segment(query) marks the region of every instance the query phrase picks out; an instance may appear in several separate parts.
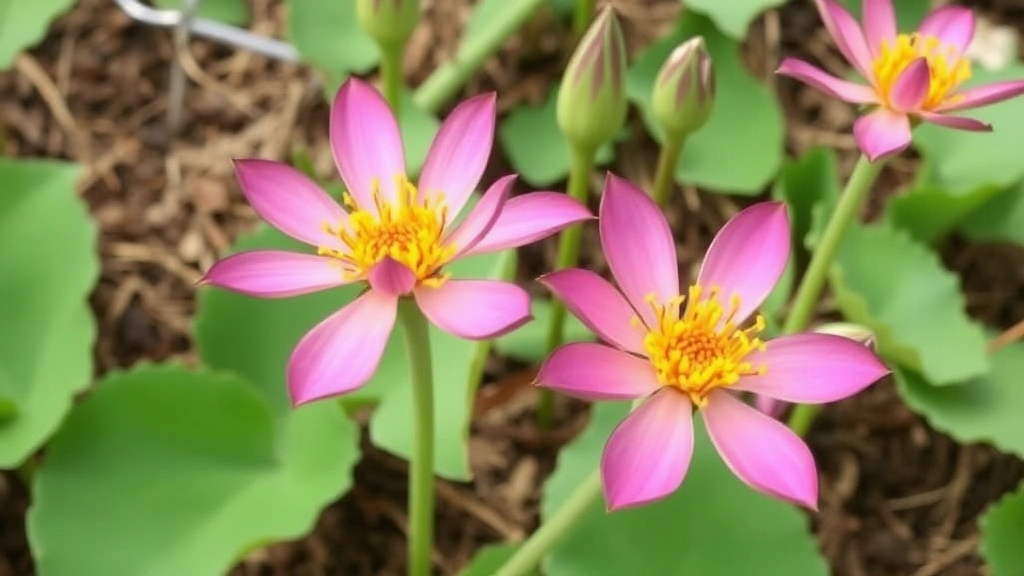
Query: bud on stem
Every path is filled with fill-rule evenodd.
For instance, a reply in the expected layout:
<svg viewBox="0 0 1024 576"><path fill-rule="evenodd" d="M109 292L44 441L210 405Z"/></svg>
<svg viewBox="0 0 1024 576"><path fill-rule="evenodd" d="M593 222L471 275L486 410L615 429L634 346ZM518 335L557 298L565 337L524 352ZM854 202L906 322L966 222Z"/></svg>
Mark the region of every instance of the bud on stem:
<svg viewBox="0 0 1024 576"><path fill-rule="evenodd" d="M655 83L652 98L652 105L655 118L670 140L674 141L682 141L705 124L710 116L713 108L715 93L715 80L712 60L706 50L703 38L698 36L686 41L674 49L660 70Z"/></svg>
<svg viewBox="0 0 1024 576"><path fill-rule="evenodd" d="M357 18L362 28L381 45L391 47L404 46L411 35L418 21L420 10L420 0L356 0Z"/></svg>

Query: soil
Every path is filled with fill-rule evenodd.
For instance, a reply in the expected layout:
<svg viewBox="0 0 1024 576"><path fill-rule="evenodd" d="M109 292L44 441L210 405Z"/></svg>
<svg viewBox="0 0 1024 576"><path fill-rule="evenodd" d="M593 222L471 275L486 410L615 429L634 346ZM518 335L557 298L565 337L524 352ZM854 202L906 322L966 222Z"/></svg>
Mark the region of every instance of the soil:
<svg viewBox="0 0 1024 576"><path fill-rule="evenodd" d="M95 375L144 360L194 359L190 324L195 306L195 280L237 236L257 221L233 179L231 158L248 156L288 161L293 150L308 150L320 175L334 173L326 142L326 106L318 77L308 69L195 39L182 54L188 83L181 131L172 137L166 126L168 77L175 50L169 32L134 23L109 0L83 0L53 25L44 43L19 58L13 70L0 74L0 152L11 156L69 158L86 166L78 188L99 226L103 274L90 300L99 324ZM890 381L854 398L826 407L808 438L822 469L821 510L810 520L836 576L969 576L986 573L978 554L977 516L1024 478L1023 463L983 445L960 445L902 406ZM560 399L558 424L552 431L537 431L530 417L537 397L529 384L533 370L494 357L477 403L470 447L476 479L471 483L439 482L435 564L438 574L454 575L483 543L523 539L536 525L540 486L552 469L556 452L586 424L587 408L581 403ZM364 442L365 456L356 469L355 489L323 512L313 532L299 541L277 544L251 554L232 570L232 576L324 575L383 576L403 574L406 464ZM855 157L850 130L854 109L771 73L782 54L801 54L839 72L843 67L809 1L801 0L769 13L753 23L744 53L751 70L782 91L791 153L819 144L838 148L846 172ZM556 78L572 43L564 23L543 11L469 82L465 94L496 88L502 112L523 102L537 102ZM973 316L1004 329L1024 317L1024 250L1013 246L975 245L956 238L942 249L947 266L962 275ZM738 200L684 187L669 212L679 243L682 265L696 264L715 231L741 207ZM431 2L408 51L407 78L414 84L453 53L471 2ZM17 474L0 474L0 576L28 576L34 573L22 526L30 498ZM680 7L676 0L617 0L630 42L635 48L666 31ZM613 170L646 186L653 181L655 149L634 117L636 139L621 148ZM254 30L282 37L284 6L274 0L251 0ZM873 209L913 173L915 159L905 155L886 169ZM997 22L1024 22L1022 2L992 0L976 4ZM553 243L524 250L523 280L551 267ZM499 149L486 179L510 171ZM603 265L598 253L585 255L596 266ZM826 300L820 313L834 312Z"/></svg>

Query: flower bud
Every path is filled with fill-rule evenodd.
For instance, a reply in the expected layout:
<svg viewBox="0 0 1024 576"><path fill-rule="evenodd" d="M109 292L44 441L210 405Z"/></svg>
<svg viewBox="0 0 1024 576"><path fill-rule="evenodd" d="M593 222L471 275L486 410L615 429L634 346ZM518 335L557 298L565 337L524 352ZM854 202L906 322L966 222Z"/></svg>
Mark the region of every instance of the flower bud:
<svg viewBox="0 0 1024 576"><path fill-rule="evenodd" d="M379 44L389 46L404 45L411 35L418 21L420 13L420 0L356 0L357 17L360 25Z"/></svg>
<svg viewBox="0 0 1024 576"><path fill-rule="evenodd" d="M652 98L652 105L655 118L669 138L680 140L704 126L711 114L715 95L715 81L713 63L705 48L703 38L698 36L688 40L675 48L661 68L655 82Z"/></svg>
<svg viewBox="0 0 1024 576"><path fill-rule="evenodd" d="M624 124L627 107L624 78L626 70L626 47L621 27L610 5L604 9L591 25L574 51L563 76L557 100L557 123L572 146L592 153L611 140Z"/></svg>
<svg viewBox="0 0 1024 576"><path fill-rule="evenodd" d="M868 328L861 325L847 322L834 322L820 325L813 331L818 333L835 335L844 337L853 340L862 344L874 351L877 347L877 338L873 331Z"/></svg>

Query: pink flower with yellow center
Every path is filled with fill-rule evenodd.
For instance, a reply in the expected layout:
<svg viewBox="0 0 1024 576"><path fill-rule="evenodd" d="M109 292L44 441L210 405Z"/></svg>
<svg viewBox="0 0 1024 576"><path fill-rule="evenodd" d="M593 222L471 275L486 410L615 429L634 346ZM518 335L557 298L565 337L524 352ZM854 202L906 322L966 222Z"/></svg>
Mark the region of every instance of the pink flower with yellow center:
<svg viewBox="0 0 1024 576"><path fill-rule="evenodd" d="M806 444L788 427L747 404L741 397L745 392L795 403L827 403L853 395L889 372L868 347L839 336L811 333L761 340L765 319L754 313L779 280L789 256L790 232L786 208L782 203L763 202L742 211L724 226L712 243L695 282L681 293L675 244L668 223L651 198L628 182L609 174L599 214L601 244L618 289L593 272L576 268L555 272L541 278L566 307L606 343L570 343L554 351L540 369L537 383L586 400L640 400L638 407L611 433L600 464L607 507L612 510L645 503L665 497L682 484L694 447L693 412L699 411L714 446L733 473L755 490L816 509L818 484L815 462Z"/></svg>
<svg viewBox="0 0 1024 576"><path fill-rule="evenodd" d="M971 64L964 55L974 35L975 19L971 9L952 5L939 7L926 16L915 33L898 34L892 0L863 0L863 29L846 9L834 0L815 0L823 21L843 55L870 85L861 85L838 78L804 61L786 57L777 72L793 77L832 96L852 103L874 106L874 110L858 119L854 126L854 134L860 148L872 160L901 152L911 144L912 120L921 120L956 129L987 132L991 126L979 120L951 115L956 112L995 103L1024 93L1024 80L1004 81L962 90L961 85L971 77Z"/></svg>
<svg viewBox="0 0 1024 576"><path fill-rule="evenodd" d="M441 127L430 148L417 187L406 177L403 147L397 122L380 93L365 83L351 78L341 87L330 109L330 141L336 164L348 191L342 207L308 177L284 164L259 160L238 160L236 172L246 198L260 216L281 231L315 248L308 254L263 249L235 254L216 263L203 278L203 282L252 296L274 298L310 293L355 282L365 282L370 289L310 330L295 347L287 366L287 383L295 405L351 391L365 384L377 369L396 319L398 298L412 297L430 322L459 338L488 339L517 327L530 319L530 299L521 286L501 281L451 279L444 266L462 257L508 249L535 241L592 216L587 208L563 193L536 192L509 198L515 176L505 176L494 183L459 225L452 223L478 184L490 155L495 123L495 94L477 96L458 104Z"/></svg>

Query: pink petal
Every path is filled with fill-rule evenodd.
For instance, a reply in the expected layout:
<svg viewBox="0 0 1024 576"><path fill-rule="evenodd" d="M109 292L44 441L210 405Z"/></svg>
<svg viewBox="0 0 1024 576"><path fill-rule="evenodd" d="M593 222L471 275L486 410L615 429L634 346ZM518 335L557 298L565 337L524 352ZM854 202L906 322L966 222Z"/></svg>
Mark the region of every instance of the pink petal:
<svg viewBox="0 0 1024 576"><path fill-rule="evenodd" d="M920 109L928 94L930 86L930 70L926 59L922 57L916 59L906 66L894 82L888 95L889 104L894 111L908 113L914 112Z"/></svg>
<svg viewBox="0 0 1024 576"><path fill-rule="evenodd" d="M382 357L396 318L397 298L371 290L318 324L302 338L293 351L287 365L287 381L292 402L295 406L322 398L347 393L364 385L374 374Z"/></svg>
<svg viewBox="0 0 1024 576"><path fill-rule="evenodd" d="M785 204L778 202L762 202L748 207L729 220L712 241L698 275L697 284L705 290L715 287L720 289L720 302L727 305L733 296L739 296L739 306L733 319L734 325L742 324L761 304L781 277L789 257L791 240L789 219Z"/></svg>
<svg viewBox="0 0 1024 576"><path fill-rule="evenodd" d="M856 20L847 9L834 0L814 0L820 15L828 31L835 41L840 51L851 65L856 69L866 78L872 78L871 66L873 58L865 40L864 34Z"/></svg>
<svg viewBox="0 0 1024 576"><path fill-rule="evenodd" d="M311 245L342 249L344 245L337 236L327 233L326 227L336 229L347 225L348 217L340 205L307 176L283 163L255 159L235 160L236 175L247 201L262 218L279 230L296 239Z"/></svg>
<svg viewBox="0 0 1024 576"><path fill-rule="evenodd" d="M767 396L755 396L754 400L754 404L757 409L763 413L773 418L779 419L782 415L789 404Z"/></svg>
<svg viewBox="0 0 1024 576"><path fill-rule="evenodd" d="M950 128L969 131L982 132L992 131L992 126L985 122L976 119L942 114L923 112L919 112L918 116L925 121Z"/></svg>
<svg viewBox="0 0 1024 576"><path fill-rule="evenodd" d="M426 317L441 329L461 338L476 340L489 339L513 330L531 319L529 294L520 287L508 282L488 280L449 280L436 289L421 285L414 290L415 299Z"/></svg>
<svg viewBox="0 0 1024 576"><path fill-rule="evenodd" d="M860 149L872 161L876 161L884 157L900 153L911 144L911 128L909 118L904 114L894 112L884 108L878 108L872 112L858 118L854 125L854 135Z"/></svg>
<svg viewBox="0 0 1024 576"><path fill-rule="evenodd" d="M443 193L450 212L453 216L459 213L472 192L476 189L488 161L494 138L496 94L492 92L468 99L460 103L450 114L440 128L428 152L418 183L421 196L439 193Z"/></svg>
<svg viewBox="0 0 1024 576"><path fill-rule="evenodd" d="M518 247L538 241L575 223L594 218L589 210L581 203L564 193L543 191L530 193L512 197L506 202L497 219L485 236L468 251L464 255L480 254Z"/></svg>
<svg viewBox="0 0 1024 576"><path fill-rule="evenodd" d="M592 271L581 269L565 269L542 276L539 281L552 291L565 305L568 310L600 338L622 349L632 352L643 353L644 327L632 324L637 314L620 292L608 282Z"/></svg>
<svg viewBox="0 0 1024 576"><path fill-rule="evenodd" d="M372 289L388 296L395 297L407 294L415 287L417 280L416 274L404 265L389 257L385 257L376 264L370 271L368 275L368 281Z"/></svg>
<svg viewBox="0 0 1024 576"><path fill-rule="evenodd" d="M661 303L666 303L679 294L678 264L673 236L666 220L658 206L643 192L626 180L608 173L600 207L599 228L602 247L612 273L625 296L649 326L655 325L655 316L647 297L653 296Z"/></svg>
<svg viewBox="0 0 1024 576"><path fill-rule="evenodd" d="M215 263L200 280L200 284L208 284L250 296L266 298L281 298L305 294L347 284L341 262L336 259L314 255L272 250L242 252L229 256Z"/></svg>
<svg viewBox="0 0 1024 576"><path fill-rule="evenodd" d="M816 467L811 452L801 439L785 425L737 399L728 392L717 390L709 395L707 404L701 411L712 442L730 470L740 479L754 489L771 496L791 501L813 510L817 510L818 482Z"/></svg>
<svg viewBox="0 0 1024 576"><path fill-rule="evenodd" d="M992 83L966 90L961 95L961 99L957 102L940 107L938 112L948 112L979 107L1009 99L1024 93L1024 80L1011 80Z"/></svg>
<svg viewBox="0 0 1024 576"><path fill-rule="evenodd" d="M376 208L373 197L374 183L379 186L384 198L389 202L397 200L397 178L405 175L404 151L398 124L387 103L378 91L361 80L351 77L340 87L331 107L329 124L330 142L336 165L349 193L361 208L375 212Z"/></svg>
<svg viewBox="0 0 1024 576"><path fill-rule="evenodd" d="M543 364L537 377L537 384L585 400L631 400L644 397L658 390L660 386L653 368L648 360L602 344L583 342L566 344L555 350Z"/></svg>
<svg viewBox="0 0 1024 576"><path fill-rule="evenodd" d="M918 32L923 36L933 36L937 38L945 45L955 47L958 51L946 58L958 58L967 48L974 36L975 22L973 11L967 7L952 5L947 5L935 9L926 16L919 27Z"/></svg>
<svg viewBox="0 0 1024 576"><path fill-rule="evenodd" d="M601 465L605 497L609 511L643 504L666 497L679 487L684 478L691 460L694 442L692 423L692 406L687 396L673 389L664 389L651 397L625 418L612 433L604 449Z"/></svg>
<svg viewBox="0 0 1024 576"><path fill-rule="evenodd" d="M768 341L765 352L753 352L745 359L755 366L766 366L764 375L743 377L730 388L740 391L747 391L789 402L814 404L832 402L852 396L891 372L870 349L861 343L837 335L814 333L803 333L778 338Z"/></svg>
<svg viewBox="0 0 1024 576"><path fill-rule="evenodd" d="M785 58L779 67L776 73L792 77L833 97L850 103L864 104L876 102L877 98L874 90L869 87L844 80L834 76L804 61L793 58Z"/></svg>
<svg viewBox="0 0 1024 576"><path fill-rule="evenodd" d="M456 257L464 255L485 237L497 221L504 209L516 179L516 175L508 175L494 182L464 220L445 240L445 245L452 245L456 247Z"/></svg>
<svg viewBox="0 0 1024 576"><path fill-rule="evenodd" d="M864 32L867 44L873 55L877 56L883 43L887 41L891 44L896 38L898 33L894 8L892 0L863 0L863 18Z"/></svg>

